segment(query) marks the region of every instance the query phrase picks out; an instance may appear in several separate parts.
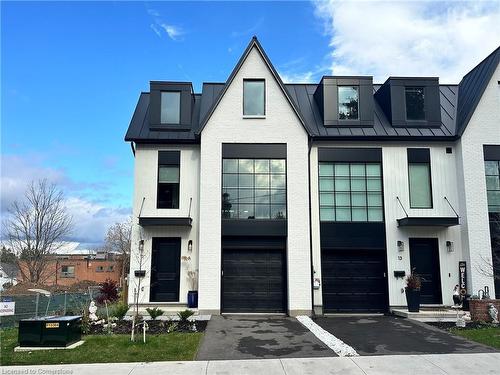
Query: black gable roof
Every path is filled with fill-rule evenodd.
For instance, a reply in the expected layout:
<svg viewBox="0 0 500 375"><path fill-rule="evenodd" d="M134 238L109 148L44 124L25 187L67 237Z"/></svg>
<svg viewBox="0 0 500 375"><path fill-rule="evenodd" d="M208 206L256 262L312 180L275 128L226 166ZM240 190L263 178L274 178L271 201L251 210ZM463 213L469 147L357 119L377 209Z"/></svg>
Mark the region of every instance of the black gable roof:
<svg viewBox="0 0 500 375"><path fill-rule="evenodd" d="M499 63L500 59L500 46L466 75L462 79L459 86L457 120L457 135L461 136L465 129L480 100L483 93Z"/></svg>

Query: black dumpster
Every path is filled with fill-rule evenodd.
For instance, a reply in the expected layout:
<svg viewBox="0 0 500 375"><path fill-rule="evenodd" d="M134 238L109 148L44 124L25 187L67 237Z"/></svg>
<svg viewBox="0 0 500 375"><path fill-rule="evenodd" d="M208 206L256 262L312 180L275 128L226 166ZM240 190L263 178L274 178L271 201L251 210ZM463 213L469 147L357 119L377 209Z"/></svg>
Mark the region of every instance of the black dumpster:
<svg viewBox="0 0 500 375"><path fill-rule="evenodd" d="M48 316L31 319L24 319L19 321L19 326L18 339L20 347L65 347L81 340L81 316Z"/></svg>

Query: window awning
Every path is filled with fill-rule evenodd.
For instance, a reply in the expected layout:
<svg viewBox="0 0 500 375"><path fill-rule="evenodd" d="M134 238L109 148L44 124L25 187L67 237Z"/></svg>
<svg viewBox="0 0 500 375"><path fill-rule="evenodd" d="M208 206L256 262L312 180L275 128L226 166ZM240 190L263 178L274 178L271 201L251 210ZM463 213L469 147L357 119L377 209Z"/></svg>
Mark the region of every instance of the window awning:
<svg viewBox="0 0 500 375"><path fill-rule="evenodd" d="M183 226L192 227L192 217L139 217L139 225L143 226Z"/></svg>
<svg viewBox="0 0 500 375"><path fill-rule="evenodd" d="M445 227L449 227L459 225L459 217L454 216L452 217L406 217L399 219L397 219L398 227L407 226L424 226Z"/></svg>

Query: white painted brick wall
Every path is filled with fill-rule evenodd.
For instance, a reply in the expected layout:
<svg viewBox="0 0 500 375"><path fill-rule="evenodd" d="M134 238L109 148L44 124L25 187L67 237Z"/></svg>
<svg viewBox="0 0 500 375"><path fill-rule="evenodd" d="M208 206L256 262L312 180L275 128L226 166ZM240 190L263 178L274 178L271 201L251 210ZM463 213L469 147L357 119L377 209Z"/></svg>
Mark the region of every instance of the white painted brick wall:
<svg viewBox="0 0 500 375"><path fill-rule="evenodd" d="M288 224L287 260L288 272L288 308L291 312L298 311L311 311L311 295L309 229L308 178L307 174L308 162L308 138L306 133L258 51L254 48L249 54L203 131L201 139L201 182L200 199L203 203L200 210L200 282L199 305L200 310L220 311L221 261L221 185L222 143L287 143L287 202ZM264 78L266 82L266 119L242 119L243 78Z"/></svg>
<svg viewBox="0 0 500 375"><path fill-rule="evenodd" d="M491 295L494 295L494 285L493 278L486 275L478 270L491 260L491 247L488 217L483 145L500 145L500 84L500 66L498 66L489 83L464 133L458 143L457 149L459 157L459 176L461 205L463 209L461 213L462 219L462 235L464 247L464 255L468 265L468 275L469 291L474 294L485 286L489 286Z"/></svg>
<svg viewBox="0 0 500 375"><path fill-rule="evenodd" d="M406 305L405 295L400 291L405 285L403 278L396 279L393 275L394 270L404 270L408 275L411 270L410 261L409 238L420 237L437 238L439 242L439 247L441 286L444 304L452 304L452 294L453 288L458 282L458 264L462 254L460 231L460 226L445 228L398 228L396 220L406 216L395 198L398 196L410 216L429 216L434 217L455 215L443 197L447 197L457 211L459 208L458 195L456 183L456 155L452 143L445 144L425 143L374 143L322 142L313 146L311 157L311 192L312 212L313 256L315 276L321 278L321 262L319 216L318 175L318 162L317 151L318 147L373 147L382 148L383 164L383 180L385 224L386 229L388 284L389 288L389 306L397 306ZM409 200L407 151L408 147L422 147L430 149L432 182L433 204L433 209L409 209ZM322 288L314 291L314 304L318 306L322 305ZM451 253L446 250L446 241L453 241L455 251ZM403 241L405 245L405 251L399 252L396 245L398 240ZM452 147L453 153L447 155L445 147Z"/></svg>
<svg viewBox="0 0 500 375"><path fill-rule="evenodd" d="M139 269L138 245L141 238L145 240L143 268L146 272L146 276L141 282L140 303L149 304L152 237L181 237L181 255L191 256L191 269L198 269L198 247L199 199L199 161L200 155L199 146L137 145L135 159L134 186L132 246L129 289L129 303L133 302L134 288L138 288L138 280L134 275L134 270ZM180 192L179 209L156 209L157 188L158 154L159 150L180 150L181 154L180 161ZM144 196L145 198L141 213L141 217L187 217L189 213L190 198L192 198L191 215L193 220L192 227L151 227L141 228L138 224L138 218ZM190 288L187 272L187 264L181 262L179 302L185 304L187 300L187 292ZM188 240L193 240L193 248L191 252L188 251Z"/></svg>

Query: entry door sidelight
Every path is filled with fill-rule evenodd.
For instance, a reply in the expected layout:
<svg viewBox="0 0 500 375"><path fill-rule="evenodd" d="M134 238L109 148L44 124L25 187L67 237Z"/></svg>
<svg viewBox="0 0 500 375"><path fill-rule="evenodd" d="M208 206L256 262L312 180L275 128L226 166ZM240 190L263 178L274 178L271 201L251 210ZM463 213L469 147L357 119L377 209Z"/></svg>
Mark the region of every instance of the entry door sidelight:
<svg viewBox="0 0 500 375"><path fill-rule="evenodd" d="M153 238L152 244L151 275L150 302L179 302L180 266L181 238Z"/></svg>
<svg viewBox="0 0 500 375"><path fill-rule="evenodd" d="M421 295L421 304L442 304L442 296L440 275L439 246L438 239L434 238L409 238L410 248L410 261L412 270L415 269L415 272L422 278Z"/></svg>

